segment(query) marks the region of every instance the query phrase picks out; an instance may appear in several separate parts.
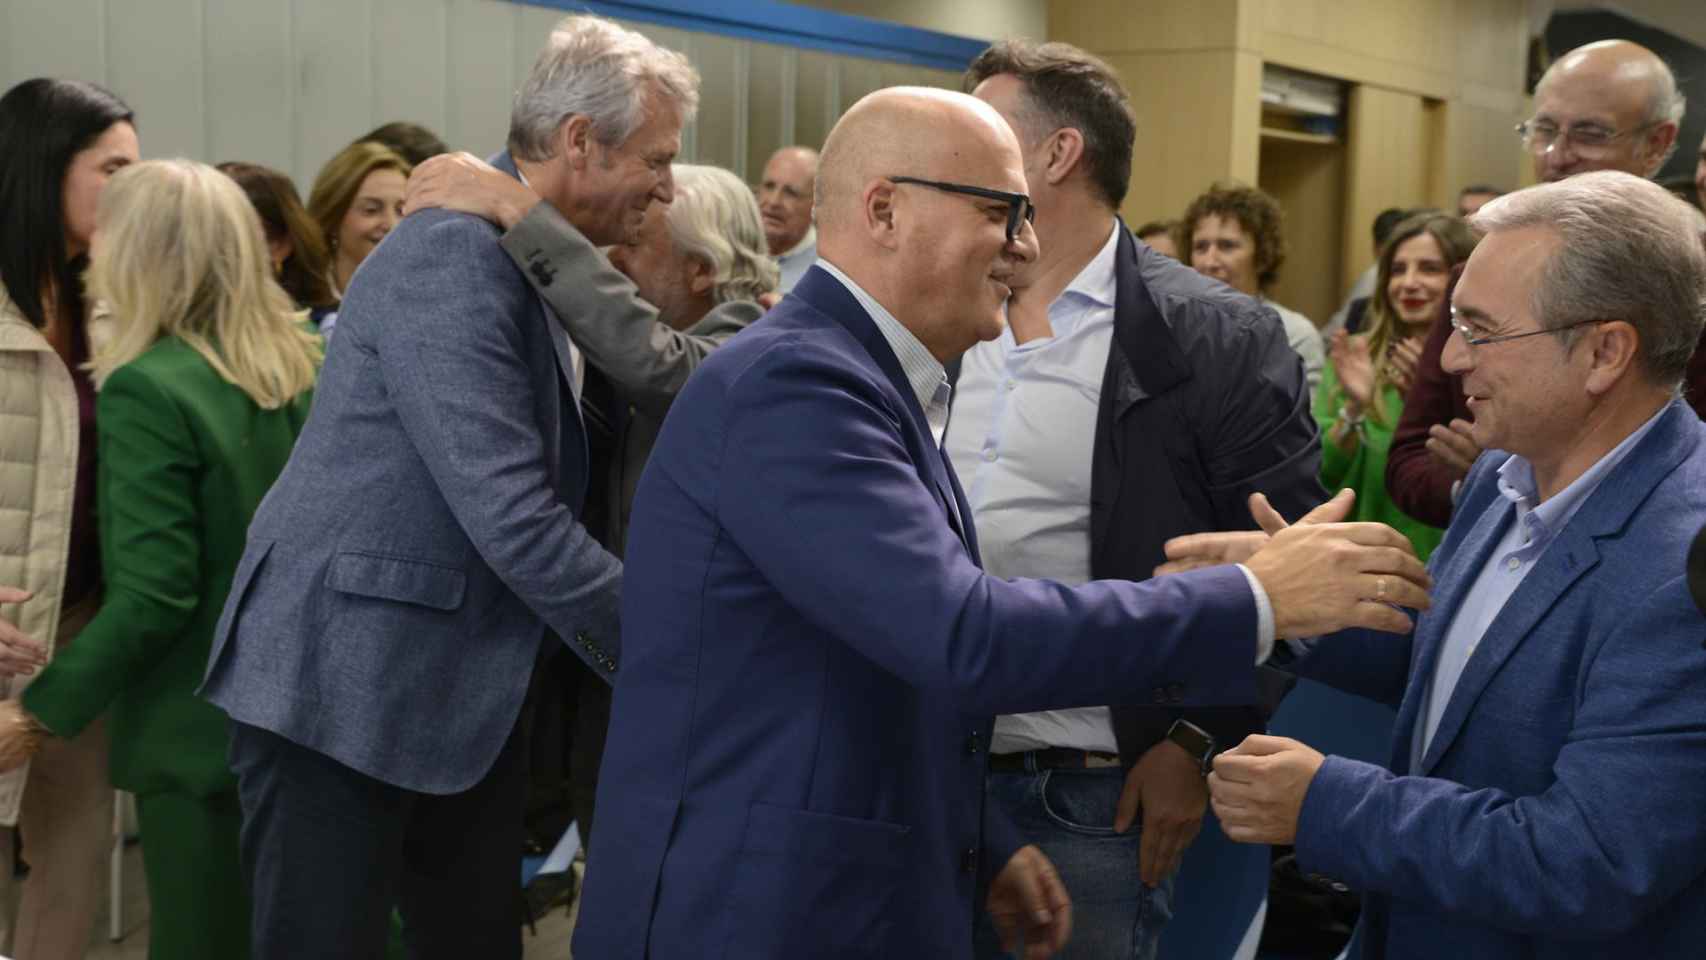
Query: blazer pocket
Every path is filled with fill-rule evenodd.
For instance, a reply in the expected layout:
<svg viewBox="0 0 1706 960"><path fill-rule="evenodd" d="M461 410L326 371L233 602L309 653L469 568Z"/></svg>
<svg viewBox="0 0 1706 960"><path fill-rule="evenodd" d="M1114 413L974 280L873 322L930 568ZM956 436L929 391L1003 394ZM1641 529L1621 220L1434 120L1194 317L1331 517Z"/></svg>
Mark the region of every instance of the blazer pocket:
<svg viewBox="0 0 1706 960"><path fill-rule="evenodd" d="M906 944L895 943L897 912L905 912L901 894L908 885L912 849L911 827L886 822L842 817L757 802L751 806L727 901L727 958L879 958L905 955Z"/></svg>
<svg viewBox="0 0 1706 960"><path fill-rule="evenodd" d="M454 611L462 605L466 588L466 575L462 570L431 562L356 552L341 552L335 556L326 576L326 585L329 589L342 593L417 605L441 611Z"/></svg>

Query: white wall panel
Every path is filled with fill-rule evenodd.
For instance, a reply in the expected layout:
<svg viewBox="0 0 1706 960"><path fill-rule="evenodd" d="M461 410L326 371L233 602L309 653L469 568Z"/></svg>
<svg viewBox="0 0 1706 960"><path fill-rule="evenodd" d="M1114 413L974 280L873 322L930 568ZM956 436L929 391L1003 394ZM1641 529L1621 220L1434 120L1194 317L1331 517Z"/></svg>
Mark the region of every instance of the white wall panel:
<svg viewBox="0 0 1706 960"><path fill-rule="evenodd" d="M441 135L452 147L487 156L501 148L507 135L509 110L514 91L514 66L518 59L514 6L486 0L453 0L449 10L446 123Z"/></svg>
<svg viewBox="0 0 1706 960"><path fill-rule="evenodd" d="M107 84L135 110L144 154L153 157L183 156L199 159L206 156L206 131L211 122L204 96L202 0L152 0L146 3L111 2L107 6Z"/></svg>
<svg viewBox="0 0 1706 960"><path fill-rule="evenodd" d="M283 170L304 186L313 172L294 168L296 78L291 41L291 5L286 2L253 3L205 0L203 59L205 74L206 146L201 158L214 163L233 160L262 163ZM144 152L154 155L152 138L144 140Z"/></svg>
<svg viewBox="0 0 1706 960"><path fill-rule="evenodd" d="M448 45L447 34L448 0L373 0L372 56L374 67L373 125L394 121L410 121L440 132L445 128Z"/></svg>
<svg viewBox="0 0 1706 960"><path fill-rule="evenodd" d="M513 87L518 88L527 76L553 28L568 12L563 10L530 5L511 5L513 13L515 48L515 56L513 66Z"/></svg>
<svg viewBox="0 0 1706 960"><path fill-rule="evenodd" d="M427 125L455 148L487 155L503 146L512 96L565 10L496 0L0 0L0 89L37 75L87 79L107 86L137 109L144 156L184 155L205 161L242 160L270 165L291 174L305 197L321 165L349 141L384 121L407 120ZM955 83L949 74L648 24L626 23L664 46L687 54L704 76L700 117L683 132L682 160L724 165L755 181L770 151L785 141L817 145L845 107L870 90L895 81Z"/></svg>
<svg viewBox="0 0 1706 960"><path fill-rule="evenodd" d="M295 55L296 91L295 139L290 167L296 173L305 198L319 168L350 141L375 126L373 121L372 0L292 0L292 45ZM229 2L249 2L253 0L225 0Z"/></svg>
<svg viewBox="0 0 1706 960"><path fill-rule="evenodd" d="M84 80L106 85L107 29L105 0L13 0L10 5L10 30L5 38L12 72L9 86L25 79L42 76Z"/></svg>

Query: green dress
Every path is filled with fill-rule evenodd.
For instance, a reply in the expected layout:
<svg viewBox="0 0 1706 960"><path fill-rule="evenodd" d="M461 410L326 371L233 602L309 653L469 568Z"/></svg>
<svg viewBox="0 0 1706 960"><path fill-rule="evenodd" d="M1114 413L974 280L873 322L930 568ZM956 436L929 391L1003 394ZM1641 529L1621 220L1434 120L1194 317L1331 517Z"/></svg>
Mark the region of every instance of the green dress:
<svg viewBox="0 0 1706 960"><path fill-rule="evenodd" d="M97 398L97 512L105 585L100 611L76 639L57 654L23 694L23 705L54 734L70 738L109 709L113 785L136 794L152 905L150 957L240 959L248 954L249 907L238 855L239 810L235 778L227 766L227 721L222 712L195 695L207 666L211 639L245 543L247 528L260 501L282 470L309 410L311 391L277 410L262 410L242 391L219 376L201 355L177 338L165 338L110 375Z"/></svg>
<svg viewBox="0 0 1706 960"><path fill-rule="evenodd" d="M1349 452L1339 449L1328 436L1343 402L1343 392L1332 364L1327 364L1314 400L1313 412L1320 428L1323 451L1321 480L1330 492L1349 487L1355 491L1357 498L1350 520L1385 523L1408 537L1424 563L1443 537L1444 531L1417 521L1398 509L1388 494L1385 481L1387 458L1403 399L1402 391L1390 384L1384 386L1380 407L1384 417L1377 417L1374 411L1367 411L1360 428L1360 443Z"/></svg>

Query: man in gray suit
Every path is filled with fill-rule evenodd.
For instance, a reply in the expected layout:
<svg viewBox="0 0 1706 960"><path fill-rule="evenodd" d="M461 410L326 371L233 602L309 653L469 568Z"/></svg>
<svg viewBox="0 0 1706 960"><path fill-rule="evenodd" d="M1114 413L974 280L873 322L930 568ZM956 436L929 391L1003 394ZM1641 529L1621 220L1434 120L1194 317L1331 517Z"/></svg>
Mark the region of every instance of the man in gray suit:
<svg viewBox="0 0 1706 960"><path fill-rule="evenodd" d="M775 296L778 268L768 254L758 206L749 188L734 174L718 167L674 164L674 199L668 206L652 204L638 233L611 247L608 260L550 204L521 183L466 152L433 157L410 176L404 214L439 206L474 214L503 227L502 247L525 273L587 359L589 383L584 403L594 464L594 487L585 514L590 531L615 555L622 557L636 486L671 401L705 357L761 315L760 297ZM573 705L564 733L573 811L583 842L590 847L596 785L609 719L611 690L597 673L570 662L561 681Z"/></svg>
<svg viewBox="0 0 1706 960"><path fill-rule="evenodd" d="M400 907L413 957L518 958L521 953L517 882L528 723L525 701L538 663L560 638L607 678L616 668L618 562L592 540L577 518L588 484L585 434L577 409L584 363L485 221L445 210L408 217L364 264L346 297L313 412L287 468L257 514L215 641L204 693L233 719L231 755L244 806L243 855L254 900L254 957L368 958L380 954L391 904ZM698 77L684 59L609 21L573 16L559 24L515 100L507 151L496 164L530 185L592 243L620 243L638 230L650 205L669 202L681 126L697 106Z"/></svg>

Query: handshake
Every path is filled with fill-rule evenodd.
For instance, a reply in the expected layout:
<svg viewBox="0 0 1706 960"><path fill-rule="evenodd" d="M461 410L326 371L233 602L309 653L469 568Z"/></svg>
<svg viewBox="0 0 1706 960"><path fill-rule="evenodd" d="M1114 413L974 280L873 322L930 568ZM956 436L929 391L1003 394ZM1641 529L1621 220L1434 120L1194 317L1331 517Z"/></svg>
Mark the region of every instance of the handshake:
<svg viewBox="0 0 1706 960"><path fill-rule="evenodd" d="M1261 530L1186 535L1166 542L1166 563L1156 569L1156 576L1214 565L1241 562L1261 584L1271 606L1277 638L1309 637L1356 626L1400 634L1410 631L1413 621L1401 608L1427 610L1431 580L1408 539L1383 523L1343 523L1354 504L1355 492L1346 489L1293 524L1287 524L1260 493L1251 496L1249 505Z"/></svg>

